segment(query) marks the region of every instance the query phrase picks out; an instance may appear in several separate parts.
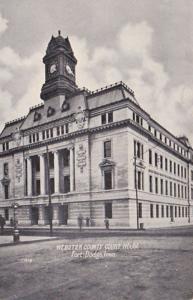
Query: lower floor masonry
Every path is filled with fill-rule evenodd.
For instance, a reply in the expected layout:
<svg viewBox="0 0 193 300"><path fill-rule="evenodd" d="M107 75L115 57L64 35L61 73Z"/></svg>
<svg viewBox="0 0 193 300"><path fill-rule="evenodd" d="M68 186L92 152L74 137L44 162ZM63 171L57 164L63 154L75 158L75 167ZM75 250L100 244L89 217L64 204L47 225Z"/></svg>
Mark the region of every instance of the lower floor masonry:
<svg viewBox="0 0 193 300"><path fill-rule="evenodd" d="M104 219L109 219L110 226L126 226L132 228L137 228L137 208L135 199L113 199L111 200L83 201L79 202L56 202L52 203L52 215L53 225L62 225L77 226L77 221L80 214L83 218L83 224L89 226L104 226ZM138 202L138 215L140 228L150 228L188 225L193 223L193 208L184 203L183 205L155 202L139 199ZM25 205L19 205L15 213L19 225L49 225L49 212L48 199L44 202L46 203ZM10 224L14 216L14 212L11 206L0 207L0 213L6 218L6 224Z"/></svg>

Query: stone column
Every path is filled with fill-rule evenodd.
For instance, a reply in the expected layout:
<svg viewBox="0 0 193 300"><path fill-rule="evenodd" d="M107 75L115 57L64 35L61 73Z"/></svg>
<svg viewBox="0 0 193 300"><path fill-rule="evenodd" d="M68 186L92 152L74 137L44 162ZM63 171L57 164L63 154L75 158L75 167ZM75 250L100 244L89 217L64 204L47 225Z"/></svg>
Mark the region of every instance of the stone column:
<svg viewBox="0 0 193 300"><path fill-rule="evenodd" d="M56 151L54 153L54 191L56 194L60 192L59 183L59 153L60 152Z"/></svg>
<svg viewBox="0 0 193 300"><path fill-rule="evenodd" d="M40 193L41 195L45 195L46 191L45 193L45 159L44 154L40 154L39 156L40 162Z"/></svg>
<svg viewBox="0 0 193 300"><path fill-rule="evenodd" d="M27 194L28 196L32 196L32 161L31 157L27 157Z"/></svg>
<svg viewBox="0 0 193 300"><path fill-rule="evenodd" d="M75 177L74 176L74 146L72 146L69 148L70 152L70 192L73 192L74 190L74 181Z"/></svg>

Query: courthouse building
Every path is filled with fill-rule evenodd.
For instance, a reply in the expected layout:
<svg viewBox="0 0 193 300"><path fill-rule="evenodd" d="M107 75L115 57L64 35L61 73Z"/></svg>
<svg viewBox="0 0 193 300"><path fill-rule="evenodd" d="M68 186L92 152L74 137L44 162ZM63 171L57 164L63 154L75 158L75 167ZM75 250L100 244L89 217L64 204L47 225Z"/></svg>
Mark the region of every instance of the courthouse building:
<svg viewBox="0 0 193 300"><path fill-rule="evenodd" d="M49 190L51 195L53 218L53 224L76 225L79 213L84 219L89 218L93 226L104 226L104 219L109 218L110 225L137 228L137 226L154 227L185 225L193 224L193 150L185 136L177 137L159 124L145 111L141 107L136 99L133 91L123 82L116 83L94 91L79 88L76 83L76 60L68 38L63 38L59 32L57 37L52 37L48 45L43 61L45 68L45 82L42 87L40 105L30 108L28 113L25 117L6 123L0 137L0 212L6 219L7 225L13 216L13 204L18 203L17 216L19 224L49 224Z"/></svg>

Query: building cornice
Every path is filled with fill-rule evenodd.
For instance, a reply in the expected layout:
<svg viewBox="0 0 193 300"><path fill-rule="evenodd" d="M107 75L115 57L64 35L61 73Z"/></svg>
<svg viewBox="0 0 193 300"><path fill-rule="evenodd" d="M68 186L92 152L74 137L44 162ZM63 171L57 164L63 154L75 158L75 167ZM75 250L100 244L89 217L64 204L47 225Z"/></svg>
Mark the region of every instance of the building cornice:
<svg viewBox="0 0 193 300"><path fill-rule="evenodd" d="M16 147L0 153L0 157L4 157L14 153L16 153L27 150L32 149L39 148L43 146L61 142L62 141L73 139L77 137L85 135L89 135L93 133L103 132L104 131L114 129L114 128L129 127L137 131L146 137L151 141L155 143L159 146L173 155L186 162L189 163L193 164L193 162L186 158L181 155L173 149L156 138L147 130L136 123L132 120L130 119L126 119L121 121L110 123L92 128L88 128L69 133L63 136L54 137L54 138L26 145L24 145L20 147Z"/></svg>

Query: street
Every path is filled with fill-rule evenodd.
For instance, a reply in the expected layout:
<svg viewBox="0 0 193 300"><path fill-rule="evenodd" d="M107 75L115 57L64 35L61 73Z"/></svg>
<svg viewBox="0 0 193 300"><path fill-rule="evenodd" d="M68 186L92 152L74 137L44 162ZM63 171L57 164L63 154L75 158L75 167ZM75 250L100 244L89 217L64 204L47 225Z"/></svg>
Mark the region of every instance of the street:
<svg viewBox="0 0 193 300"><path fill-rule="evenodd" d="M78 231L68 231L67 237L61 236L55 240L8 246L0 248L0 264L1 268L0 279L0 300L25 299L48 299L52 300L59 299L71 300L86 299L105 299L158 300L163 299L174 300L193 299L193 272L192 268L193 254L193 241L192 236L193 228L180 229L172 229L170 236L166 236L167 230L147 231L133 234L126 232L108 233L104 230L99 238L100 232L81 233L81 238L78 238Z"/></svg>

